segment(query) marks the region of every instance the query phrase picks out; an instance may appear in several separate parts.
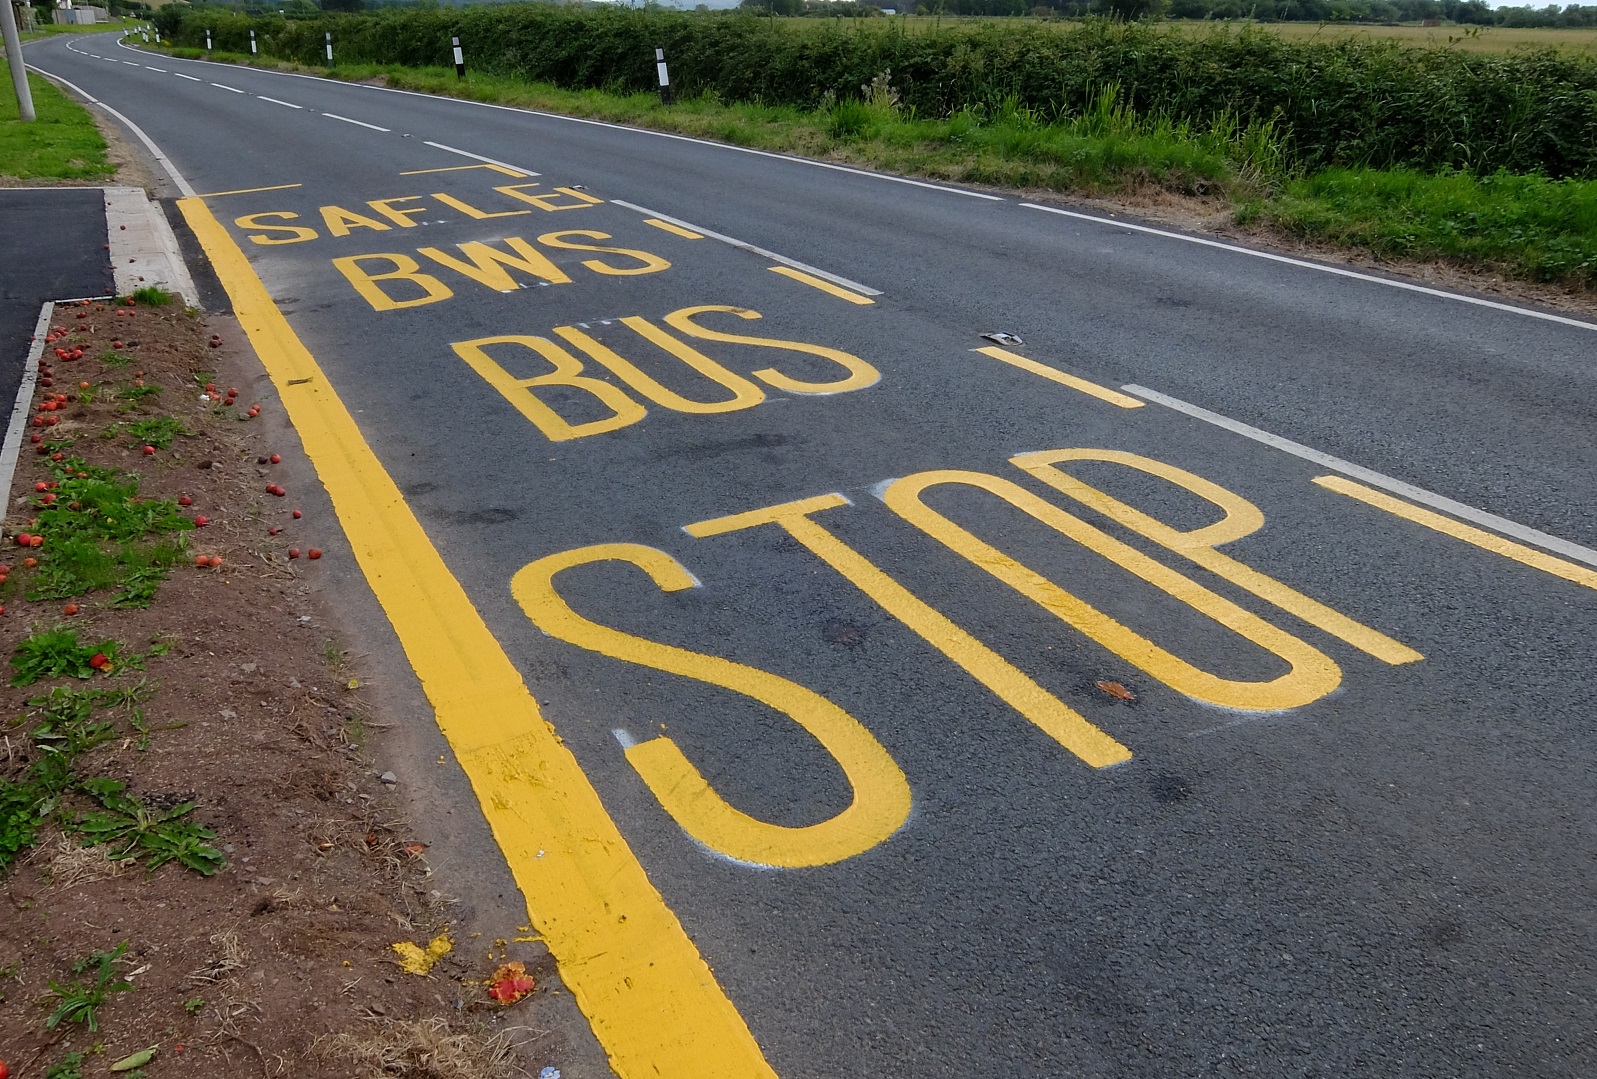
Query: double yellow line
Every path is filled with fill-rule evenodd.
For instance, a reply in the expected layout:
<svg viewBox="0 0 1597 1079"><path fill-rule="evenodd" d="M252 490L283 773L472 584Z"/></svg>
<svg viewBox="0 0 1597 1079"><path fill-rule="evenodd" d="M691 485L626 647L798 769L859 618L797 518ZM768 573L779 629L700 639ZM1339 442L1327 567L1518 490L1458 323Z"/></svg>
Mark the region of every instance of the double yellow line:
<svg viewBox="0 0 1597 1079"><path fill-rule="evenodd" d="M608 815L574 756L543 717L519 673L433 545L319 366L286 321L236 243L199 197L178 202L231 299L237 316L272 380L338 515L357 560L385 612L479 801L527 903L530 916L621 1079L776 1079L752 1034Z"/></svg>

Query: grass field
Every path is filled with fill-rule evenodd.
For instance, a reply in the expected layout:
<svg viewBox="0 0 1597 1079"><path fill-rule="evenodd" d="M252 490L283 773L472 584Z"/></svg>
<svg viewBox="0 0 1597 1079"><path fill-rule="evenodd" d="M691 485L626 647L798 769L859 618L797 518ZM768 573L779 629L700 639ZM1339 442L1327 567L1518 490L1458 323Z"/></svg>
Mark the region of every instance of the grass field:
<svg viewBox="0 0 1597 1079"><path fill-rule="evenodd" d="M29 81L38 119L33 123L20 122L8 65L0 58L0 177L23 180L43 179L104 181L115 173L106 156L107 145L87 110L45 79L30 74Z"/></svg>

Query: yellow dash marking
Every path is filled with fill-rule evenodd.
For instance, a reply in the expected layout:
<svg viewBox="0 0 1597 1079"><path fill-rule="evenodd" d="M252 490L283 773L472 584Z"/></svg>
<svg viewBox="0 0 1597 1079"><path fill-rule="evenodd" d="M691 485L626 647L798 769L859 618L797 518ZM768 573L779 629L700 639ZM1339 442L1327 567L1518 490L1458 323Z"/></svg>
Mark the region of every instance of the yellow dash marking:
<svg viewBox="0 0 1597 1079"><path fill-rule="evenodd" d="M409 176L479 169L486 169L517 178L526 178L528 174L508 167L487 163L464 166L458 166L406 171L398 174L402 176Z"/></svg>
<svg viewBox="0 0 1597 1079"><path fill-rule="evenodd" d="M1323 476L1313 479L1314 483L1434 530L1558 577L1597 590L1597 572L1423 508L1339 476Z"/></svg>
<svg viewBox="0 0 1597 1079"><path fill-rule="evenodd" d="M431 542L352 417L250 267L243 253L201 200L191 197L178 204L214 266L240 321L273 381L339 516L360 565L388 617L434 709L439 726L459 759L527 903L531 922L548 943L562 973L621 1079L776 1079L746 1025L629 848L573 755L541 715L521 676Z"/></svg>
<svg viewBox="0 0 1597 1079"><path fill-rule="evenodd" d="M300 183L224 191L194 196L198 198L207 198L291 189L302 187Z"/></svg>
<svg viewBox="0 0 1597 1079"><path fill-rule="evenodd" d="M1117 392L998 347L989 346L972 350L1112 404L1127 409L1144 407L1144 402L1134 397Z"/></svg>
<svg viewBox="0 0 1597 1079"><path fill-rule="evenodd" d="M785 266L774 266L769 268L773 272L792 279L856 305L873 305L875 301L870 298L817 277Z"/></svg>
<svg viewBox="0 0 1597 1079"><path fill-rule="evenodd" d="M705 238L702 235L669 222L653 218L645 219L644 223L680 237L696 240Z"/></svg>

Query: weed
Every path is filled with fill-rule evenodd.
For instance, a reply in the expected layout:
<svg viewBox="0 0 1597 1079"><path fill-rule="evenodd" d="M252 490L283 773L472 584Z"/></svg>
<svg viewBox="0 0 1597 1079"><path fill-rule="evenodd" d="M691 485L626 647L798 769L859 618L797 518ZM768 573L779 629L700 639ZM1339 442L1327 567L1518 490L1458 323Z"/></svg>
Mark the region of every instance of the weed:
<svg viewBox="0 0 1597 1079"><path fill-rule="evenodd" d="M100 803L102 810L90 811L70 824L69 829L84 836L94 845L120 846L120 850L107 854L114 859L142 858L147 868L153 870L169 861L175 861L205 876L212 875L226 864L223 853L201 841L216 838L213 831L193 821L184 820L195 808L195 802L183 802L169 808L150 807L125 793L125 784L112 779L94 778L81 782L80 789Z"/></svg>
<svg viewBox="0 0 1597 1079"><path fill-rule="evenodd" d="M44 1079L83 1079L81 1070L84 1060L84 1054L77 1052L70 1052L59 1062L48 1069L44 1075Z"/></svg>
<svg viewBox="0 0 1597 1079"><path fill-rule="evenodd" d="M154 446L159 449L169 449L176 436L192 437L194 432L186 428L182 421L170 416L161 416L124 425L120 425L142 445L146 444Z"/></svg>
<svg viewBox="0 0 1597 1079"><path fill-rule="evenodd" d="M54 1029L62 1023L83 1023L90 1032L98 1032L98 1010L112 994L133 991L132 983L117 978L112 966L127 950L127 942L121 942L111 952L97 952L73 965L73 974L93 973L93 982L49 982L50 992L60 999L60 1003L46 1022L46 1028Z"/></svg>
<svg viewBox="0 0 1597 1079"><path fill-rule="evenodd" d="M132 355L125 351L108 350L101 353L98 359L107 366L120 367L131 365L133 359Z"/></svg>
<svg viewBox="0 0 1597 1079"><path fill-rule="evenodd" d="M165 306L173 303L174 295L157 286L147 286L136 290L131 297L140 304L151 306Z"/></svg>
<svg viewBox="0 0 1597 1079"><path fill-rule="evenodd" d="M18 644L12 658L16 673L11 680L12 686L27 686L43 679L68 676L83 679L91 678L97 669L92 662L96 655L103 655L108 662L101 666L115 666L119 645L113 638L92 646L80 645L76 631L65 629L57 629L33 634Z"/></svg>
<svg viewBox="0 0 1597 1079"><path fill-rule="evenodd" d="M162 391L162 387L152 384L125 386L116 392L116 397L125 403L119 407L118 411L125 414L137 407L139 402L148 397L159 395Z"/></svg>
<svg viewBox="0 0 1597 1079"><path fill-rule="evenodd" d="M108 721L95 721L92 715L104 697L96 690L58 686L52 688L47 696L31 699L28 703L39 710L33 714L41 721L30 733L36 748L69 760L118 735L116 725Z"/></svg>

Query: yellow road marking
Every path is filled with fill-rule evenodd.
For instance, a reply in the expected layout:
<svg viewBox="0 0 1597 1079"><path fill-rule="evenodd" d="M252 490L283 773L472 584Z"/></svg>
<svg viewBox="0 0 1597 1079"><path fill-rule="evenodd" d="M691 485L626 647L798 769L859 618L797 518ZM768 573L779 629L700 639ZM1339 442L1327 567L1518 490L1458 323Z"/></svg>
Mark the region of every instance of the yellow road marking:
<svg viewBox="0 0 1597 1079"><path fill-rule="evenodd" d="M1109 389L998 347L990 346L972 350L983 354L1120 407L1128 409L1143 407L1145 403L1137 398Z"/></svg>
<svg viewBox="0 0 1597 1079"><path fill-rule="evenodd" d="M684 531L697 538L720 535L764 524L776 524L889 612L1072 753L1093 767L1105 767L1131 759L1132 752L1048 691L811 518L811 514L850 503L841 494L829 494L686 525Z"/></svg>
<svg viewBox="0 0 1597 1079"><path fill-rule="evenodd" d="M1534 568L1588 588L1597 589L1597 572L1420 507L1339 476L1321 476L1312 481L1318 485L1364 502L1372 506Z"/></svg>
<svg viewBox="0 0 1597 1079"><path fill-rule="evenodd" d="M769 267L770 271L792 279L856 305L873 305L875 300L817 277L786 266Z"/></svg>
<svg viewBox="0 0 1597 1079"><path fill-rule="evenodd" d="M194 196L199 199L220 197L234 195L292 189L302 187L301 183L262 187L247 189L242 189L205 194Z"/></svg>
<svg viewBox="0 0 1597 1079"><path fill-rule="evenodd" d="M517 178L525 178L530 174L504 166L493 164L475 164L467 166L458 166L409 171L398 173L402 176L409 176L479 169L486 169Z"/></svg>
<svg viewBox="0 0 1597 1079"><path fill-rule="evenodd" d="M545 633L604 655L728 689L781 712L818 741L842 771L854 794L849 806L817 824L794 826L775 824L744 814L721 797L671 738L662 735L626 746L625 755L662 805L690 836L730 858L767 866L798 868L836 863L865 852L890 838L906 822L912 807L911 789L901 769L871 732L835 703L803 686L760 669L636 636L586 619L572 610L555 588L555 576L569 568L601 562L619 562L641 569L666 593L697 587L698 581L667 552L635 544L610 543L567 551L530 562L513 577L511 591L529 618Z"/></svg>
<svg viewBox="0 0 1597 1079"><path fill-rule="evenodd" d="M696 240L705 238L700 234L669 222L654 218L646 218L644 223L680 237Z"/></svg>
<svg viewBox="0 0 1597 1079"><path fill-rule="evenodd" d="M1220 552L1217 547L1240 539L1264 527L1264 514L1251 502L1208 480L1164 462L1123 451L1096 449L1069 449L1016 455L1010 462L1055 489L1330 634L1391 665L1421 661L1425 656L1408 646L1357 621ZM1189 531L1180 531L1131 507L1055 466L1061 463L1077 460L1120 464L1161 478L1215 505L1223 514L1221 521Z"/></svg>
<svg viewBox="0 0 1597 1079"><path fill-rule="evenodd" d="M199 198L178 202L232 300L234 310L273 381L332 501L352 548L436 712L436 719L473 786L491 829L565 980L621 1079L776 1079L748 1028L625 842L578 763L543 717L523 680L427 536L316 362L276 306L235 242Z"/></svg>

